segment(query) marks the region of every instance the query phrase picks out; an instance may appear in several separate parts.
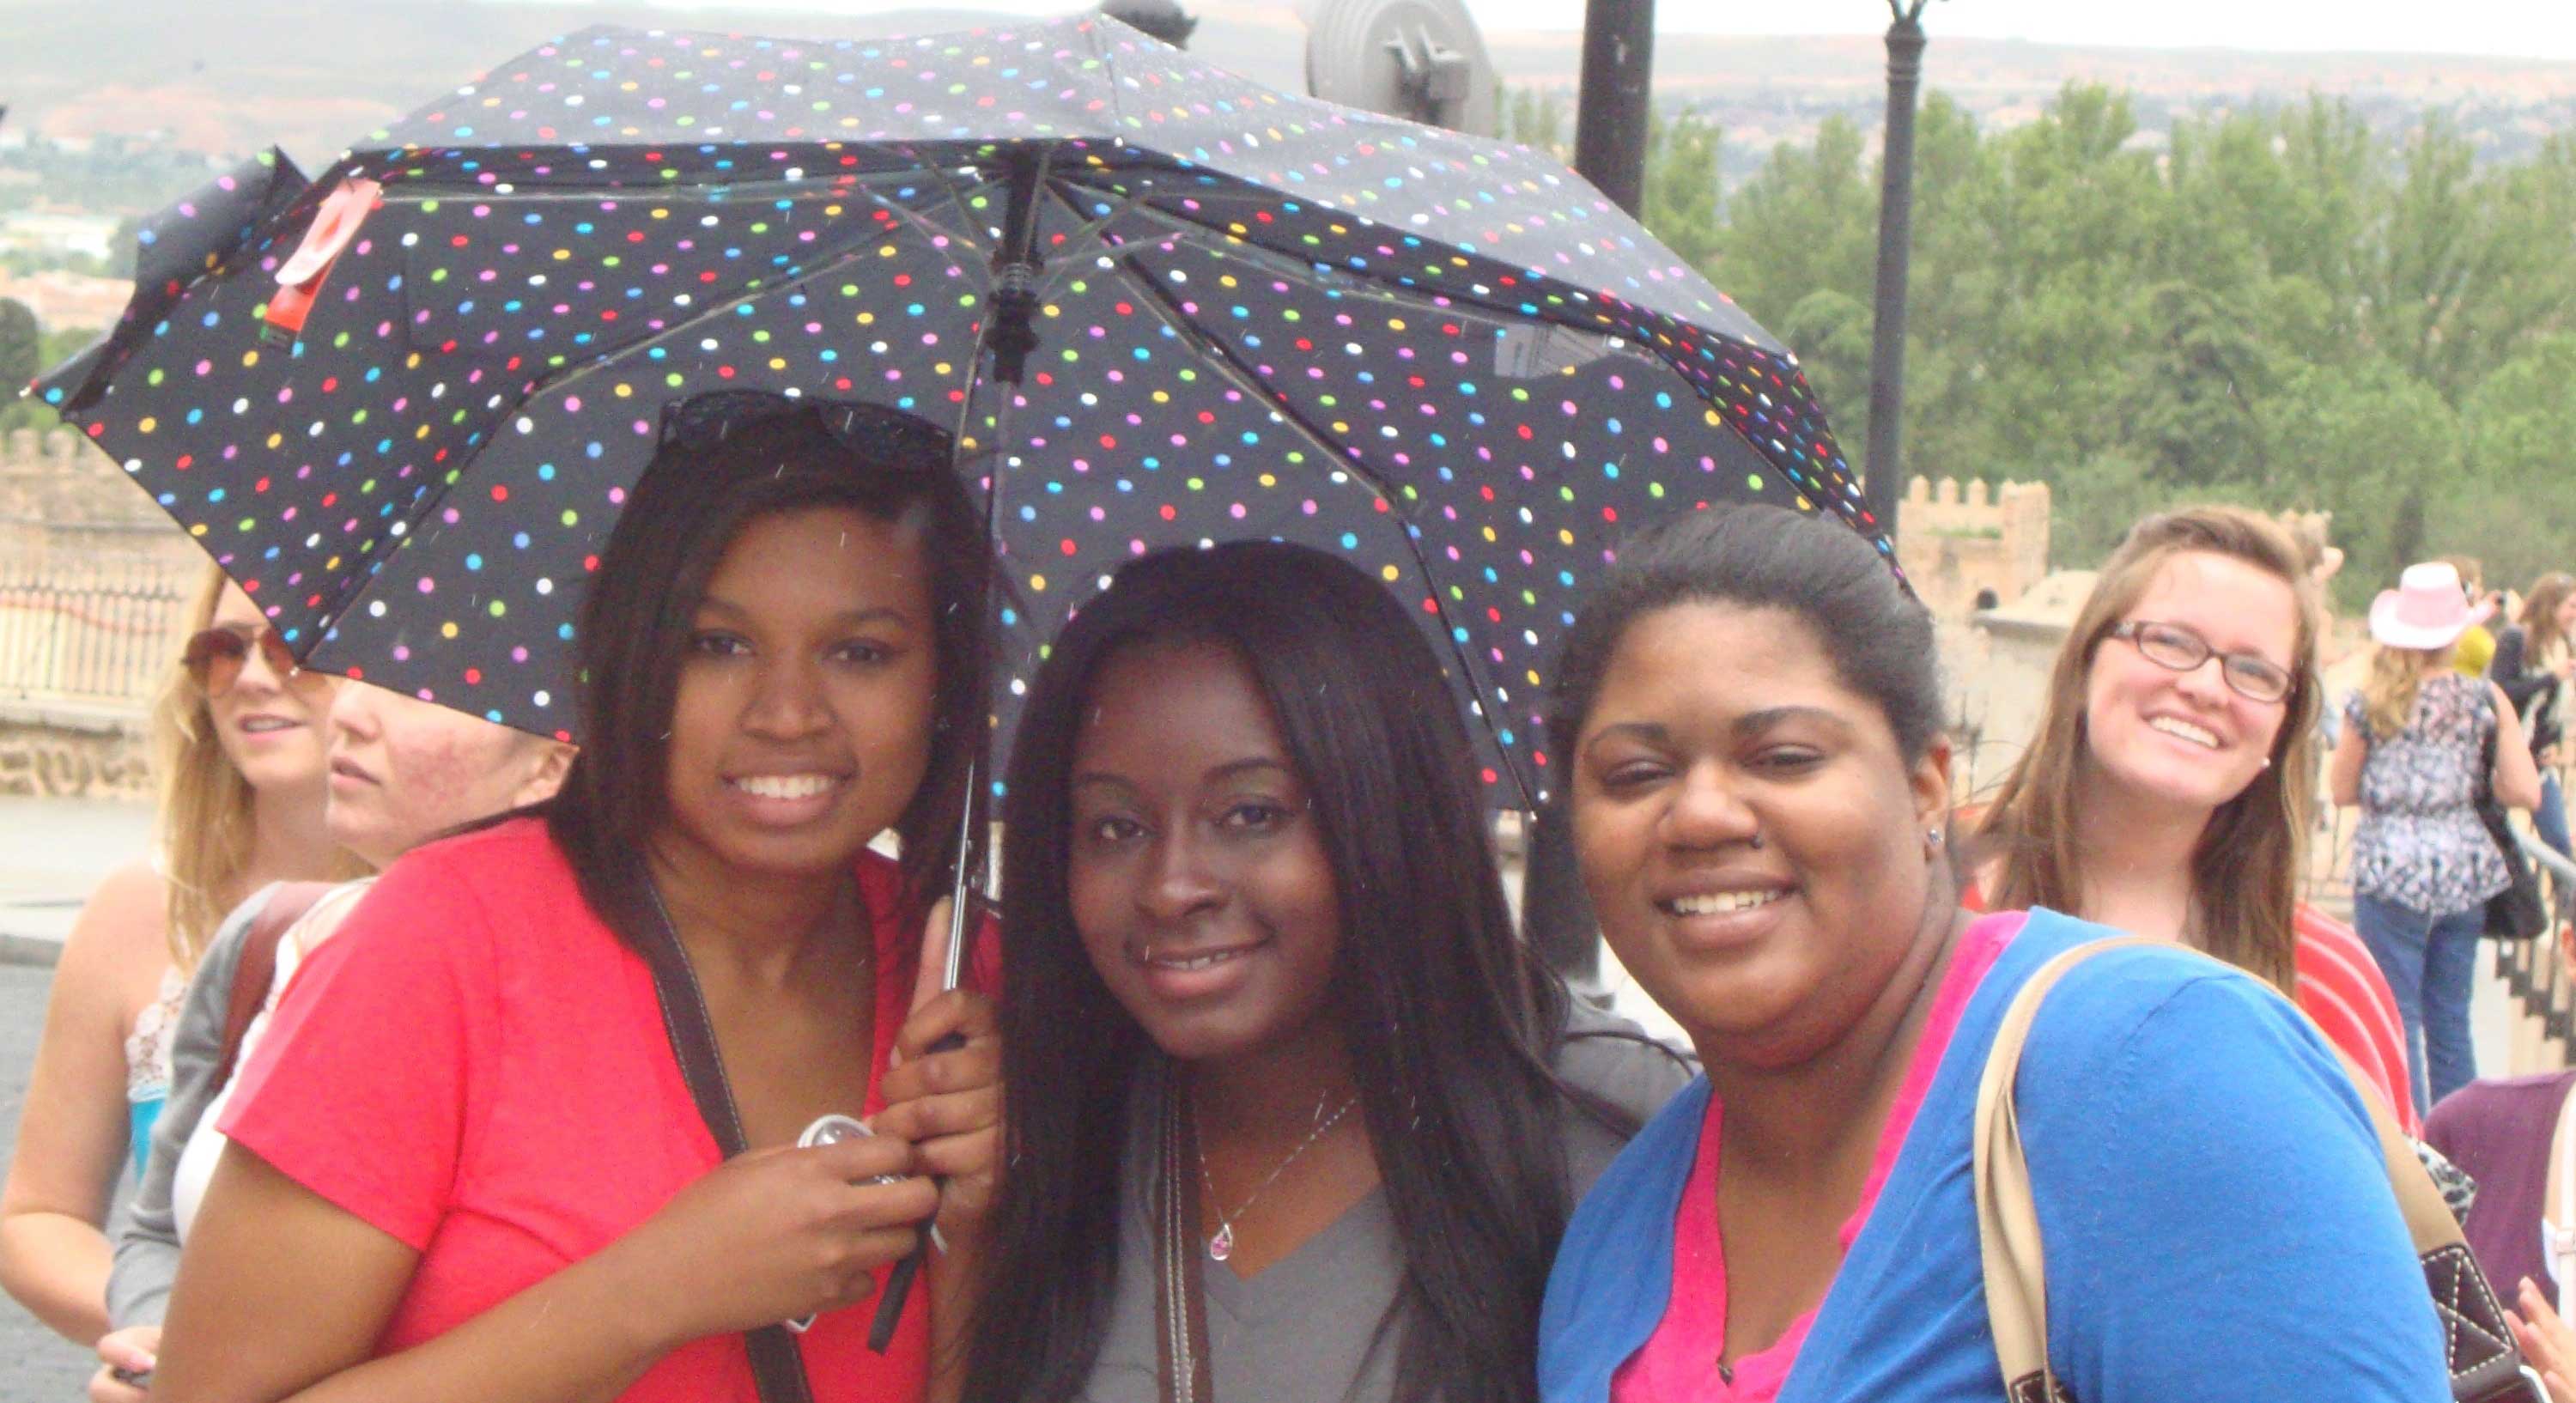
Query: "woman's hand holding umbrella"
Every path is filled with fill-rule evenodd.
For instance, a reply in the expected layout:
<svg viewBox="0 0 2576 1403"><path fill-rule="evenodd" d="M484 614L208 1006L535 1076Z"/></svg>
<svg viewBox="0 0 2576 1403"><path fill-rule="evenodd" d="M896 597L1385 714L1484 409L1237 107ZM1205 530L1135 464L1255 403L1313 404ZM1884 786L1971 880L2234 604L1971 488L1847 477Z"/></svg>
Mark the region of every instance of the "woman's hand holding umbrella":
<svg viewBox="0 0 2576 1403"><path fill-rule="evenodd" d="M967 988L948 989L952 901L942 898L928 914L910 1013L901 1029L882 1088L887 1104L872 1121L878 1134L912 1141L920 1169L939 1177L936 1242L941 1249L931 1270L934 1397L946 1397L956 1379L944 1376L960 1361L965 1322L973 1313L974 1254L981 1223L997 1195L1001 1158L1001 1061L997 1011L988 996ZM888 1337L921 1258L902 1262L888 1279L887 1299L880 1303L871 1341Z"/></svg>
<svg viewBox="0 0 2576 1403"><path fill-rule="evenodd" d="M676 1194L663 1208L600 1256L632 1286L627 1321L649 1345L648 1361L689 1340L761 1327L857 1304L874 1295L876 1272L912 1251L920 1223L936 1210L939 1195L929 1180L911 1176L919 1166L911 1144L895 1136L857 1138L808 1148L763 1148L732 1159Z"/></svg>
<svg viewBox="0 0 2576 1403"><path fill-rule="evenodd" d="M887 1105L871 1122L878 1135L900 1138L914 1145L918 1172L936 1176L941 1186L936 1222L951 1250L972 1234L992 1201L999 1173L1002 1110L1001 1053L997 1011L990 997L970 989L943 989L950 924L950 901L942 898L929 914L911 1011L898 1034L893 1060L882 1082Z"/></svg>

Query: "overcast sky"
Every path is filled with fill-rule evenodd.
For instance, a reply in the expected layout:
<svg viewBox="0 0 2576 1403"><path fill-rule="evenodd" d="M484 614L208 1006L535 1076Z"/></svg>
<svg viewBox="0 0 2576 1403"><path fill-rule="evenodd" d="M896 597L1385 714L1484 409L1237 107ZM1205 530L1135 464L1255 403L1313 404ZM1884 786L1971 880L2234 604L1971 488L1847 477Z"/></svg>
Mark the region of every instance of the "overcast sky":
<svg viewBox="0 0 2576 1403"><path fill-rule="evenodd" d="M1932 33L2068 44L2195 46L2267 49L2465 53L2576 60L2576 7L2559 0L2306 0L1933 0L1925 21ZM1661 0L1656 12L1660 31L1737 34L1876 34L1888 25L1887 0L1807 0L1790 6L1745 0ZM1584 0L1465 0L1486 29L1580 28ZM923 3L946 3L1022 14L1054 14L1078 7L1082 0L765 0L766 5L863 14Z"/></svg>

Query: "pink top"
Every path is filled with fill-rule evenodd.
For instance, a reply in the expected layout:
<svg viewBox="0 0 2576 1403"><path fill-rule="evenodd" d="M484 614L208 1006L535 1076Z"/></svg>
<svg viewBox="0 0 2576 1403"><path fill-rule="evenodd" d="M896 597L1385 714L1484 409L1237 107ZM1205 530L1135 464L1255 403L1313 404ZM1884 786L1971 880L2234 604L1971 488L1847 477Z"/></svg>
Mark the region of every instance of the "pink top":
<svg viewBox="0 0 2576 1403"><path fill-rule="evenodd" d="M521 820L432 844L396 862L288 986L275 1029L248 1060L222 1128L233 1142L421 1255L375 1350L384 1356L449 1330L623 1235L720 1162L671 1050L650 970L594 913L541 821ZM887 1354L865 1348L873 1301L824 1314L797 1342L818 1399L852 1403L919 1399L927 1382L927 1291L915 1290ZM870 853L858 863L877 956L874 1069L864 1114L880 1109L878 1082L909 1001L920 938L893 864ZM682 1344L618 1396L619 1403L756 1403L743 1337L729 1334Z"/></svg>
<svg viewBox="0 0 2576 1403"><path fill-rule="evenodd" d="M1613 1375L1612 1403L1772 1403L1786 1380L1816 1315L1813 1309L1799 1316L1769 1348L1737 1358L1729 1379L1716 1369L1726 1338L1727 1278L1716 1203L1722 1106L1712 1094L1692 1168L1676 1217L1672 1292L1655 1334ZM1860 1232L1893 1165L1971 994L2026 921L2026 912L2014 912L1977 918L1960 937L1877 1143L1870 1172L1856 1206L1838 1234L1846 1253Z"/></svg>

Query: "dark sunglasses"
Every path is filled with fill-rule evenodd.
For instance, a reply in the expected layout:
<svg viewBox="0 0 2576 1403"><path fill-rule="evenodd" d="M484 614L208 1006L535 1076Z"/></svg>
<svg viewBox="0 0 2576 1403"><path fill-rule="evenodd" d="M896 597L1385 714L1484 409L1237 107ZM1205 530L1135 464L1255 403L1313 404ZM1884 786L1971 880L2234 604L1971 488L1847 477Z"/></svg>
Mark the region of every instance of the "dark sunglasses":
<svg viewBox="0 0 2576 1403"><path fill-rule="evenodd" d="M888 461L909 468L947 467L953 460L953 438L949 433L916 415L880 404L785 395L771 390L718 390L665 404L661 417L660 443L665 446L702 450L722 443L731 433L772 422L805 417L839 443L873 461Z"/></svg>
<svg viewBox="0 0 2576 1403"><path fill-rule="evenodd" d="M293 679L302 668L278 630L264 625L251 634L227 627L209 627L190 637L183 651L182 663L195 686L209 699L227 694L237 682L254 645L269 668L282 681Z"/></svg>
<svg viewBox="0 0 2576 1403"><path fill-rule="evenodd" d="M2151 621L2129 621L2111 628L2110 636L2130 642L2149 661L2174 672L2190 672L2218 655L2225 684L2244 698L2260 703L2278 703L2286 700L2295 682L2291 672L2259 655L2248 653L2219 653L2195 631L2180 625Z"/></svg>

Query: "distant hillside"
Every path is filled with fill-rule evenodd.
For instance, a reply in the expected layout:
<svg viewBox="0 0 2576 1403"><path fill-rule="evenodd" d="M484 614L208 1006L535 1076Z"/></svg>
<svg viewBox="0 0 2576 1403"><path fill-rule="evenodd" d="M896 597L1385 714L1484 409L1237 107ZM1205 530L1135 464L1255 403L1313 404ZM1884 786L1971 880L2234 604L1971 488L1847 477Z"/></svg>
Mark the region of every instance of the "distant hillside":
<svg viewBox="0 0 2576 1403"><path fill-rule="evenodd" d="M985 18L966 5L856 18L782 10L672 10L634 3L487 4L466 0L103 0L87 4L0 0L0 101L10 105L8 128L56 137L145 136L200 155L229 155L275 142L311 165L323 163L351 138L547 38L591 23L721 28L812 37L901 33L964 27ZM1935 30L1927 81L1996 125L2026 120L2068 80L2105 81L2134 91L2151 133L2182 113L2300 99L2311 90L2348 98L2379 125L2404 125L2430 107L2454 112L2492 157L2519 156L2551 131L2576 128L2576 64L2451 57L2087 49L1943 38ZM1697 107L1725 127L1732 174L1782 140L1804 140L1827 114L1848 113L1873 126L1883 106L1883 50L1872 38L1748 39L1663 35L1654 70L1660 98ZM1190 0L1202 22L1193 48L1217 64L1287 89L1303 87L1302 32L1287 0ZM1580 48L1561 32L1488 34L1504 82L1572 93Z"/></svg>
<svg viewBox="0 0 2576 1403"><path fill-rule="evenodd" d="M2098 82L2133 94L2142 128L2155 141L2180 117L2301 101L2311 92L2344 99L2382 131L2412 125L2430 110L2447 113L2472 136L2486 159L2514 159L2527 155L2553 132L2576 129L2576 63L2414 54L2283 54L2232 50L2075 48L2004 41L1941 38L1936 29L1926 57L1926 85L1959 101L1989 127L2026 123L2068 82ZM1733 39L1666 35L1658 40L1653 73L1658 97L1698 108L1724 128L1732 162L1756 160L1778 141L1805 141L1829 113L1853 115L1874 131L1885 109L1884 47L1874 38ZM1573 93L1577 57L1560 37L1506 34L1489 39L1498 67L1528 85Z"/></svg>

